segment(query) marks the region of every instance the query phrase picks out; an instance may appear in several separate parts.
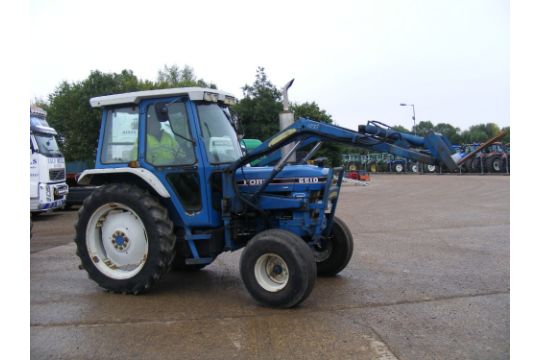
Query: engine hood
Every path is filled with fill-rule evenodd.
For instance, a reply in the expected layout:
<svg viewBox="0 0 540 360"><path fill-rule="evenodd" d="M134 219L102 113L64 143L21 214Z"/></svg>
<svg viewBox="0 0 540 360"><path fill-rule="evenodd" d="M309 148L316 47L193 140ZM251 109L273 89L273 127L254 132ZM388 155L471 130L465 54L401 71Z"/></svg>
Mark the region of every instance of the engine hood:
<svg viewBox="0 0 540 360"><path fill-rule="evenodd" d="M269 185L266 191L271 192L299 191L314 190L318 189L326 183L328 173L329 169L319 167L312 165L287 165L272 181ZM237 170L236 175L237 184L242 188L249 191L258 189L270 175L273 169L272 167L245 167Z"/></svg>

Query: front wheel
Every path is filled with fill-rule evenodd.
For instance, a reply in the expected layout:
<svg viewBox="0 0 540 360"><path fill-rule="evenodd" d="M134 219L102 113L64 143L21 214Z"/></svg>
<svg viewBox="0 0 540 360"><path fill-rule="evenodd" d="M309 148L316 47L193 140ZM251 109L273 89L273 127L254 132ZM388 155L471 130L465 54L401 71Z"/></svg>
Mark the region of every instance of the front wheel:
<svg viewBox="0 0 540 360"><path fill-rule="evenodd" d="M76 227L76 235L77 255L81 258L82 266L88 273L90 278L103 288L113 292L136 294L148 290L159 281L162 276L168 272L172 261L175 242L172 223L165 208L153 197L136 186L127 184L111 184L100 187L84 200Z"/></svg>
<svg viewBox="0 0 540 360"><path fill-rule="evenodd" d="M339 218L334 216L331 233L329 237L322 240L322 246L320 247L315 246L314 251L317 267L317 273L321 276L334 276L343 270L348 264L352 256L353 250L353 237L347 225Z"/></svg>
<svg viewBox="0 0 540 360"><path fill-rule="evenodd" d="M241 256L240 265L241 276L245 286L254 299L263 304L268 306L284 308L291 308L301 303L312 291L316 277L316 266L312 251L305 241L299 237L287 231L279 229L269 229L261 232L253 237L248 243Z"/></svg>

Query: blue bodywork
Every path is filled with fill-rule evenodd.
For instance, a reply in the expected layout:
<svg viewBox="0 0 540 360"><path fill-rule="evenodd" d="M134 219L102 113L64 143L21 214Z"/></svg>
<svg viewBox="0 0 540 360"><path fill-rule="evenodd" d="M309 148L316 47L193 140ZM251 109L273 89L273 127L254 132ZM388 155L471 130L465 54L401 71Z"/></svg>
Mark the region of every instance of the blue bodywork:
<svg viewBox="0 0 540 360"><path fill-rule="evenodd" d="M197 112L197 103L185 97L174 97L142 100L138 105L139 113L138 134L145 134L148 106L157 102L183 102L186 106L190 135L195 141L194 147L196 163L185 166L154 166L145 160L146 145L145 136L139 136L136 166L147 170L156 175L172 197L159 200L167 207L180 239L184 240L184 253L187 263L196 264L210 263L221 251L230 251L243 247L256 233L269 228L285 229L301 237L311 245L321 245L330 232L339 196L344 170L340 168L325 168L303 164L283 164L280 149L287 144L300 142L304 146L323 141L334 141L389 153L430 164L448 160L449 150L444 139L434 134L427 137L383 136L377 127L369 127L360 132L306 119L300 119L233 163L215 165L210 162L205 147L202 143L203 135ZM197 185L193 195L199 197L200 207L187 209L170 177L178 174L192 177ZM126 168L128 163L105 164L100 160L105 136L108 108L104 108L95 168ZM266 157L265 164L280 162L276 165L252 167L247 164ZM423 147L420 152L410 146Z"/></svg>

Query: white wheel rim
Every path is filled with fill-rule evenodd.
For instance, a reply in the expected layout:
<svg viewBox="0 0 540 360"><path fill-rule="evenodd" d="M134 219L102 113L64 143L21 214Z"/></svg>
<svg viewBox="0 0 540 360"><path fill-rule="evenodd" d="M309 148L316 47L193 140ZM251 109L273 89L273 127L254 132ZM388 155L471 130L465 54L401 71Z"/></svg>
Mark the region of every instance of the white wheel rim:
<svg viewBox="0 0 540 360"><path fill-rule="evenodd" d="M435 170L435 165L427 165L427 170L430 172L434 172Z"/></svg>
<svg viewBox="0 0 540 360"><path fill-rule="evenodd" d="M286 262L278 255L271 253L267 253L258 258L255 264L254 273L257 282L264 290L271 292L277 292L285 288L289 280L289 271Z"/></svg>
<svg viewBox="0 0 540 360"><path fill-rule="evenodd" d="M403 168L403 165L399 164L397 164L395 168L396 172L402 172Z"/></svg>
<svg viewBox="0 0 540 360"><path fill-rule="evenodd" d="M493 166L494 170L498 172L498 170L499 172L501 168L500 164L500 160L496 160L493 162Z"/></svg>
<svg viewBox="0 0 540 360"><path fill-rule="evenodd" d="M139 216L131 209L123 204L115 203L109 203L97 209L92 215L88 223L86 233L86 244L89 256L96 267L99 271L110 278L118 280L128 279L139 273L146 261L148 253L148 237L143 223Z"/></svg>
<svg viewBox="0 0 540 360"><path fill-rule="evenodd" d="M413 165L411 169L413 170L411 171L416 173L418 171L417 166L417 165Z"/></svg>

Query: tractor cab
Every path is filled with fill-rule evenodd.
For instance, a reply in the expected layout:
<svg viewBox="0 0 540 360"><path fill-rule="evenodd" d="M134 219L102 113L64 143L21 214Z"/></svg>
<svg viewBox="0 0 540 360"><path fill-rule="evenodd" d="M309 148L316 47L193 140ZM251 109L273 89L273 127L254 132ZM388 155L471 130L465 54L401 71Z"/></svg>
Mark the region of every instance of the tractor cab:
<svg viewBox="0 0 540 360"><path fill-rule="evenodd" d="M237 101L231 94L215 89L189 88L146 91L99 97L91 99L91 106L102 107L102 123L95 169L84 173L78 182L86 183L90 182L135 181L146 187L150 184L150 191L162 195L176 225L205 226L216 227L221 225L216 206L212 201L218 194L213 194L219 187L216 183L217 174L227 165L239 159L242 153L229 109ZM107 173L106 177L96 178L101 173Z"/></svg>

